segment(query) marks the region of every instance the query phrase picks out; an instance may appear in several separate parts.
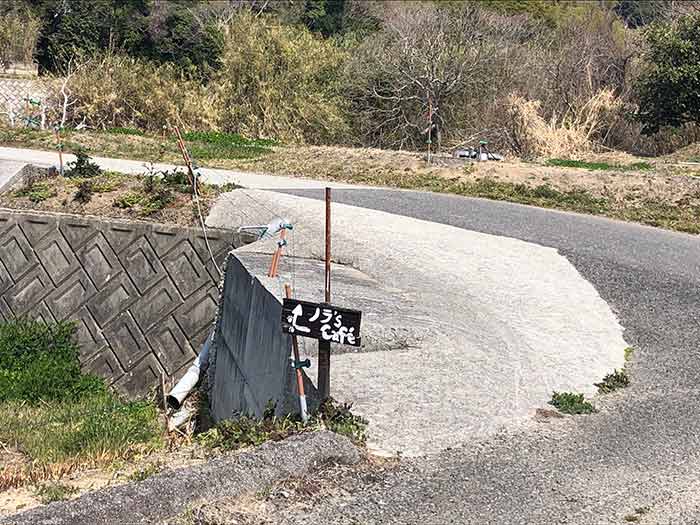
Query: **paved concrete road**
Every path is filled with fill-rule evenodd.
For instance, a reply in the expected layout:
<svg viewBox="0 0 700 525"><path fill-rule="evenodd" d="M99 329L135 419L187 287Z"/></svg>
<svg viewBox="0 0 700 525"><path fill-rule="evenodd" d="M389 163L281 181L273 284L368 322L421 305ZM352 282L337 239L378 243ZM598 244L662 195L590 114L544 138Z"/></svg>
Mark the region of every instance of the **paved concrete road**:
<svg viewBox="0 0 700 525"><path fill-rule="evenodd" d="M386 290L380 294L382 320L371 302L365 303L363 337L379 325L395 338L405 336L405 343L391 349L333 350L332 394L338 401L352 402L356 411L370 420L368 445L376 452L412 456L434 453L495 432L502 426L517 426L550 401L552 391L575 391L594 395L594 383L624 364L624 342L621 328L608 306L565 258L552 249L514 239L478 233L447 225L336 203L333 214L333 258L365 274ZM268 191L238 190L223 195L214 205L206 222L212 226L234 228L246 223L263 224L272 220L271 211L291 221L294 229L280 275L292 283L296 258L318 259L324 248L324 204L320 201ZM277 247L274 238L240 247L235 253L272 253ZM319 295L300 295L302 299L319 300ZM323 280L320 272L316 280L320 286Z"/></svg>
<svg viewBox="0 0 700 525"><path fill-rule="evenodd" d="M234 183L247 188L266 189L274 188L279 189L298 189L321 188L328 185L334 188L352 188L353 186L346 184L324 182L301 178L284 177L231 170L207 168L201 168L200 172L203 179L207 183L219 185L226 183ZM0 147L0 163L30 163L43 166L57 165L58 161L57 153L37 150L18 148ZM146 171L148 163L141 161L95 157L91 159L103 169L130 174L142 174ZM157 170L173 170L176 165L157 163L152 166ZM65 165L75 160L75 155L65 154L63 160Z"/></svg>
<svg viewBox="0 0 700 525"><path fill-rule="evenodd" d="M285 523L480 523L567 523L580 524L625 523L624 518L637 517L640 523L700 523L700 273L700 238L610 220L481 200L407 191L334 191L336 201L437 221L468 229L522 239L559 249L594 286L619 316L626 338L636 349L629 368L633 385L624 391L597 399L599 414L536 423L517 434L506 434L482 443L470 443L428 459L406 460L398 469L350 496L337 496L326 501L310 515L291 517ZM313 192L294 192L306 196L320 196ZM648 508L646 512L635 514L638 508Z"/></svg>

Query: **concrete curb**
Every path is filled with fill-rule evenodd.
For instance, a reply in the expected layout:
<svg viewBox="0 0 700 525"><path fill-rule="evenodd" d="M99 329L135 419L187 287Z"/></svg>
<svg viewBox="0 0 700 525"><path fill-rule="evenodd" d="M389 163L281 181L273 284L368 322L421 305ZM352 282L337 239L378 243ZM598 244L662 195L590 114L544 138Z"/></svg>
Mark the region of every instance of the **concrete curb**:
<svg viewBox="0 0 700 525"><path fill-rule="evenodd" d="M348 439L327 431L323 431L293 436L281 442L266 444L231 457L221 457L202 465L163 472L146 480L90 493L72 501L54 503L0 520L0 525L44 524L49 525L92 525L99 523L114 525L128 525L152 523L174 517L187 510L190 505L204 498L210 500L235 497L258 490L274 482L293 476L303 475L322 465L332 462L354 464L360 460L360 452Z"/></svg>
<svg viewBox="0 0 700 525"><path fill-rule="evenodd" d="M0 192L4 191L10 188L23 174L28 165L24 162L4 161L0 161Z"/></svg>

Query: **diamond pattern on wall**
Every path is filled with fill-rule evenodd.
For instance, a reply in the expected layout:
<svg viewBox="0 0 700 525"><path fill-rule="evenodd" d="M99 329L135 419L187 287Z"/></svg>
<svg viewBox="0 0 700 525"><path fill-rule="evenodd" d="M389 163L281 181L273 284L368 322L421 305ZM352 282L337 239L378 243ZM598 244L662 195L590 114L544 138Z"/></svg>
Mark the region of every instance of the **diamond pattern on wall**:
<svg viewBox="0 0 700 525"><path fill-rule="evenodd" d="M216 313L218 274L211 260L200 230L138 222L105 220L62 214L47 214L0 209L0 321L15 316L25 316L47 322L64 319L75 320L83 368L105 377L120 390L133 397L145 394L152 387L159 385L161 376L177 378L195 357ZM221 265L236 239L231 231L211 230L210 241L217 264Z"/></svg>

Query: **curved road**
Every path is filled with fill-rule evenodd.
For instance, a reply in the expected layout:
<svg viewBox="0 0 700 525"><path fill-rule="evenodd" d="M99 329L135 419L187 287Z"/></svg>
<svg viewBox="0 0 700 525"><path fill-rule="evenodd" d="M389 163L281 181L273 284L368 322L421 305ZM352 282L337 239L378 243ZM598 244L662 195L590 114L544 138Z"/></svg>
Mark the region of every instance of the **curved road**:
<svg viewBox="0 0 700 525"><path fill-rule="evenodd" d="M559 249L596 288L620 318L627 340L635 349L629 368L632 384L628 389L596 398L597 415L532 422L531 427L481 443L446 451L436 457L402 461L398 467L387 469L370 484L361 483L350 496L337 496L324 500L310 512L284 518L286 523L407 523L416 524L479 523L568 523L581 524L624 523L634 519L641 523L700 523L700 335L700 238L612 220L491 201L408 191L334 189L334 201L430 220L486 233L512 237ZM297 195L321 198L319 190L284 190Z"/></svg>
<svg viewBox="0 0 700 525"><path fill-rule="evenodd" d="M335 184L334 201L424 219L491 234L512 237L558 249L591 282L620 318L628 342L636 348L629 366L632 386L619 392L596 398L598 414L534 421L527 428L443 452L436 456L406 460L360 479L346 478L349 490L321 498L313 508L296 505L275 516L279 523L330 524L515 524L700 523L700 334L700 238L611 220L490 201L438 194L377 189L350 189ZM268 189L279 181L285 192L320 198L320 191L289 188L318 187L320 183L213 170L207 176ZM51 154L0 147L0 159L53 162ZM143 171L141 162L98 159L106 167L126 172Z"/></svg>

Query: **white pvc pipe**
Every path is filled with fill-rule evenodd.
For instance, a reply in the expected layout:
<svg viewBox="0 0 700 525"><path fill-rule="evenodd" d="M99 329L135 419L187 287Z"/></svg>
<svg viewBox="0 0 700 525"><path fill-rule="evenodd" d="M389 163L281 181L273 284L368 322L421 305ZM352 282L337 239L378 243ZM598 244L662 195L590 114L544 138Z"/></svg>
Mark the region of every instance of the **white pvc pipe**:
<svg viewBox="0 0 700 525"><path fill-rule="evenodd" d="M201 371L207 367L208 363L208 355L212 337L212 334L209 334L203 347L195 361L190 367L185 374L170 392L166 398L168 405L175 409L179 409L182 403L199 381Z"/></svg>

